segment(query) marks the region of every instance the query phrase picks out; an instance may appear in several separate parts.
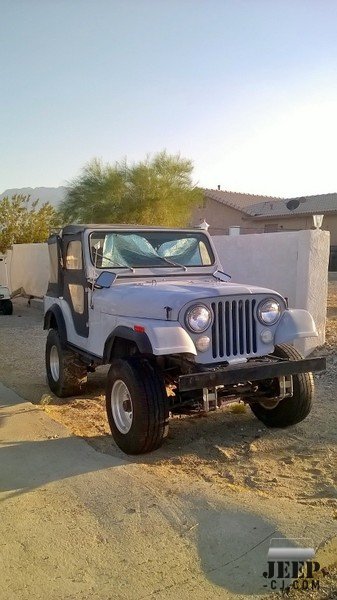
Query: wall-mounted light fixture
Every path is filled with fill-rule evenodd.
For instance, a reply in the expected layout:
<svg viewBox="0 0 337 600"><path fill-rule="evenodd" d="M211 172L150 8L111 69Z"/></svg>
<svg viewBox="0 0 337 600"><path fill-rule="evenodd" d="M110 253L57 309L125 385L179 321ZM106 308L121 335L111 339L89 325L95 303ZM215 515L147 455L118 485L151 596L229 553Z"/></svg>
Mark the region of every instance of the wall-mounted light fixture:
<svg viewBox="0 0 337 600"><path fill-rule="evenodd" d="M203 223L202 221L199 225L199 228L207 231L209 229L209 225L204 218Z"/></svg>
<svg viewBox="0 0 337 600"><path fill-rule="evenodd" d="M316 214L318 215L313 215L313 220L314 226L316 229L320 229L322 227L322 223L323 221L324 215L320 214L321 215Z"/></svg>

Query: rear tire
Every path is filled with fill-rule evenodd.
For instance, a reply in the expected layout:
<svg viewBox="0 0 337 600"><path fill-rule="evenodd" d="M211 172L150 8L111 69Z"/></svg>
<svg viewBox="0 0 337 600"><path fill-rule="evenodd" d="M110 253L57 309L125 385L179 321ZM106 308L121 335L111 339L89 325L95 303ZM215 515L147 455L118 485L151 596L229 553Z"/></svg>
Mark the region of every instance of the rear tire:
<svg viewBox="0 0 337 600"><path fill-rule="evenodd" d="M0 300L0 314L9 316L13 314L13 304L11 300L10 299Z"/></svg>
<svg viewBox="0 0 337 600"><path fill-rule="evenodd" d="M282 400L273 408L267 408L258 403L252 403L250 407L255 416L268 427L275 428L285 428L303 421L307 417L311 410L314 393L314 382L312 372L293 375L293 396ZM283 358L293 360L299 360L303 358L301 354L296 349L289 345L284 344L275 347L274 355Z"/></svg>
<svg viewBox="0 0 337 600"><path fill-rule="evenodd" d="M83 365L72 351L63 348L57 330L51 329L48 334L46 345L46 351L45 355L46 361L46 368L48 383L51 390L54 394L61 398L77 395L83 392L87 379L87 368Z"/></svg>
<svg viewBox="0 0 337 600"><path fill-rule="evenodd" d="M169 415L167 395L163 379L155 365L144 359L134 357L125 359L116 359L112 364L108 373L106 393L106 405L107 415L112 435L116 443L123 452L134 455L150 452L160 447L168 432L168 419Z"/></svg>

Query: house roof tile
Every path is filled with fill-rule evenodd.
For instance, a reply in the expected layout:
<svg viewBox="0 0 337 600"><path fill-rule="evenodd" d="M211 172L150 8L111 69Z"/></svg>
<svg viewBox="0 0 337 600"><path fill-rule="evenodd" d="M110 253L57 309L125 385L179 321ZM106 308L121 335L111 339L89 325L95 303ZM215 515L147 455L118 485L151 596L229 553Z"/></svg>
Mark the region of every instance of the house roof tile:
<svg viewBox="0 0 337 600"><path fill-rule="evenodd" d="M280 200L280 198L261 195L249 194L227 191L205 188L204 190L205 196L223 204L231 207L243 212L247 212L245 208L259 203L269 201L267 202Z"/></svg>
<svg viewBox="0 0 337 600"><path fill-rule="evenodd" d="M236 209L244 213L251 218L255 220L266 218L281 217L295 215L310 215L322 213L337 213L337 193L331 193L303 197L287 198L240 193L228 191L216 190L206 188L204 191L206 197Z"/></svg>
<svg viewBox="0 0 337 600"><path fill-rule="evenodd" d="M311 196L293 198L281 199L274 201L269 200L251 205L245 209L245 212L255 219L301 215L307 215L333 213L337 213L337 193L330 193Z"/></svg>

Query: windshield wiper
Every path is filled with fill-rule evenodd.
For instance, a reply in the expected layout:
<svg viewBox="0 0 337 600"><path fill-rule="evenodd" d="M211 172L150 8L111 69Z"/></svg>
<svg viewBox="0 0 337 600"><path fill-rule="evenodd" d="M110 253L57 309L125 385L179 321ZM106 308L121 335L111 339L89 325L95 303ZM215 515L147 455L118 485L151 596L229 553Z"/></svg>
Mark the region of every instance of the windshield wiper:
<svg viewBox="0 0 337 600"><path fill-rule="evenodd" d="M114 261L107 256L105 255L101 255L102 260L108 260L111 264L113 269L116 266L128 269L133 273L134 273L134 268L128 265L122 264L115 261ZM103 268L102 266L101 268Z"/></svg>
<svg viewBox="0 0 337 600"><path fill-rule="evenodd" d="M179 267L183 269L185 271L187 271L187 267L186 266L179 263L177 263L166 257L160 256L160 259L164 261L173 266Z"/></svg>

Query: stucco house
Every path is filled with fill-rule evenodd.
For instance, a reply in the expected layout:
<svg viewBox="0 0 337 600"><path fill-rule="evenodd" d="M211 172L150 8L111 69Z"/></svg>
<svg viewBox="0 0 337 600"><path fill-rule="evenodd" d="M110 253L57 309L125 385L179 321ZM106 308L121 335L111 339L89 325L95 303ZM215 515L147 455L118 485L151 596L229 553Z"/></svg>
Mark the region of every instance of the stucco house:
<svg viewBox="0 0 337 600"><path fill-rule="evenodd" d="M295 230L310 229L314 227L313 220L313 215L318 214L324 215L322 229L330 231L331 243L330 270L337 271L337 193L333 193L294 198L281 198L239 193L219 190L205 189L203 203L194 209L190 224L197 225L205 219L210 226L210 233L216 235L227 234L231 226L239 226L241 234L272 232L286 230Z"/></svg>

